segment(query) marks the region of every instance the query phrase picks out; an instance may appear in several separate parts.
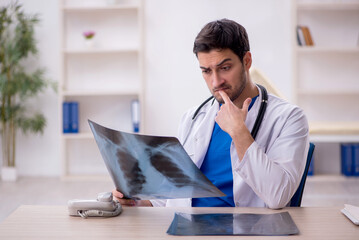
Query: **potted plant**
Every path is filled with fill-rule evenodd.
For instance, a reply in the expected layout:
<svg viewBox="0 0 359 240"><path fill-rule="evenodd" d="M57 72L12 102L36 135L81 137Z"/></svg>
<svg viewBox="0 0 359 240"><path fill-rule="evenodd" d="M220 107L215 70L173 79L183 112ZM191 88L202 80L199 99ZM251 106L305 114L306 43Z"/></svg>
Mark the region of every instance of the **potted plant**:
<svg viewBox="0 0 359 240"><path fill-rule="evenodd" d="M46 124L44 116L40 113L32 114L26 106L26 100L35 96L42 91L51 83L44 78L44 69L38 69L32 72L26 70L25 60L37 53L36 41L34 37L34 26L40 21L37 15L30 16L24 13L21 5L15 3L0 8L0 105L0 133L2 145L2 161L3 165L1 175L4 180L16 180L15 156L16 144L16 133L18 129L25 133L31 132L36 133L42 133Z"/></svg>
<svg viewBox="0 0 359 240"><path fill-rule="evenodd" d="M95 32L93 31L85 31L84 33L83 31L83 35L85 40L86 47L89 47L90 48L94 46L94 42L93 39L95 35Z"/></svg>

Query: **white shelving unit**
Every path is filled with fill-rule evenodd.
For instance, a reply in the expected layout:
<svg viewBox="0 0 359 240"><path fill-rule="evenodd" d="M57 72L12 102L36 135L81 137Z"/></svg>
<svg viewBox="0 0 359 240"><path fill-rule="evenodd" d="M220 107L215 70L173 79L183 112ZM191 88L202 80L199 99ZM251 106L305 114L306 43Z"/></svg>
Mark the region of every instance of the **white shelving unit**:
<svg viewBox="0 0 359 240"><path fill-rule="evenodd" d="M310 126L310 140L318 144L327 143L359 142L359 18L359 1L347 0L297 0L294 5L293 38L294 78L293 90L296 104L303 108L308 118ZM296 25L308 26L315 46L297 46ZM333 165L340 167L340 163L333 163ZM336 172L340 174L340 168Z"/></svg>
<svg viewBox="0 0 359 240"><path fill-rule="evenodd" d="M110 128L129 132L133 131L131 116L131 102L136 99L143 103L144 95L143 58L143 0L91 0L87 1L79 0L60 0L60 11L62 30L62 74L59 89L60 128L63 169L63 179L77 179L83 177L96 177L108 174L88 124L88 119ZM79 105L79 133L62 133L63 126L62 121L62 103L66 101L76 101ZM95 31L93 46L86 46L83 35L84 31ZM143 132L144 115L141 107L141 120L140 131Z"/></svg>

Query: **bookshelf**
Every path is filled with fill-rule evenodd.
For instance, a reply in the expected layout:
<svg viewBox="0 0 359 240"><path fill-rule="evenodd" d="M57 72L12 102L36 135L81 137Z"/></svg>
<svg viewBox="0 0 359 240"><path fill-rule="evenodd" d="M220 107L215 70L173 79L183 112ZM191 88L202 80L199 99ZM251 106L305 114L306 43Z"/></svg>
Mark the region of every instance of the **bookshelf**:
<svg viewBox="0 0 359 240"><path fill-rule="evenodd" d="M358 79L359 73L359 1L337 0L297 0L293 5L293 71L293 91L294 101L305 111L309 121L310 129L310 141L321 144L326 143L335 144L355 142L359 142L359 83ZM309 27L312 38L315 46L298 46L297 42L296 29L298 25ZM337 150L334 154L340 159L339 147L335 146ZM334 169L333 174L340 174L340 169ZM333 166L337 166L341 163L333 163Z"/></svg>
<svg viewBox="0 0 359 240"><path fill-rule="evenodd" d="M62 171L62 179L85 179L107 175L107 171L87 121L89 119L111 128L129 132L133 131L131 116L131 102L136 99L142 104L144 97L143 59L143 0L90 0L86 1L80 0L60 0L60 17L62 35L61 58L61 75L59 85L59 105L61 149ZM78 101L79 109L79 133L63 133L63 113L62 102ZM84 31L95 31L92 46L86 45L83 35ZM140 132L144 131L143 107L141 107L141 119Z"/></svg>

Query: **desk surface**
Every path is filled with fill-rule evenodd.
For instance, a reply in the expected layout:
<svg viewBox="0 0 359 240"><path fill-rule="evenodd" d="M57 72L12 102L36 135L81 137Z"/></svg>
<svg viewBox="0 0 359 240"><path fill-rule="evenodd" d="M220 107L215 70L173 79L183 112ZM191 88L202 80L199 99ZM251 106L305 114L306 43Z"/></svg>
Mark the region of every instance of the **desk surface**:
<svg viewBox="0 0 359 240"><path fill-rule="evenodd" d="M83 219L79 217L69 217L66 206L21 206L3 222L0 225L0 239L102 239L184 239L239 239L248 239L248 236L189 236L181 237L168 235L166 232L174 216L174 212L197 213L277 213L283 211L288 211L299 229L301 235L287 236L251 236L250 240L261 239L278 239L282 240L289 239L359 239L359 227L350 222L340 211L341 207L327 207L319 208L315 207L293 208L286 208L279 210L274 210L263 208L157 208L145 207L125 208L120 216L112 218L93 218Z"/></svg>

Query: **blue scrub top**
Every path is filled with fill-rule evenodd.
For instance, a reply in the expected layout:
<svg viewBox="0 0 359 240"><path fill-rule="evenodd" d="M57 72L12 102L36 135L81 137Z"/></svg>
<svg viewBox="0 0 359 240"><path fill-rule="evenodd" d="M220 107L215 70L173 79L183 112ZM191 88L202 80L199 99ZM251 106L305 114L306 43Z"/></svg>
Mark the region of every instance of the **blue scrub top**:
<svg viewBox="0 0 359 240"><path fill-rule="evenodd" d="M200 169L207 178L220 190L228 196L221 197L199 198L192 198L192 207L233 207L235 206L233 198L233 177L231 164L230 149L231 144L232 140L229 134L222 130L217 123L215 123L208 149L202 165ZM256 100L258 96L253 98L248 110L249 111L253 105Z"/></svg>

